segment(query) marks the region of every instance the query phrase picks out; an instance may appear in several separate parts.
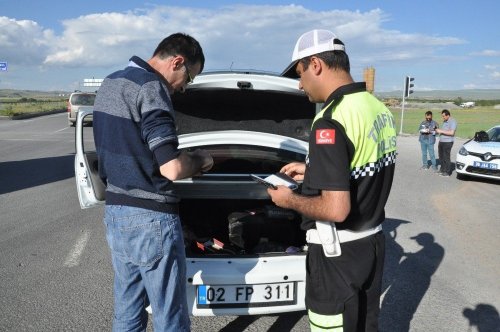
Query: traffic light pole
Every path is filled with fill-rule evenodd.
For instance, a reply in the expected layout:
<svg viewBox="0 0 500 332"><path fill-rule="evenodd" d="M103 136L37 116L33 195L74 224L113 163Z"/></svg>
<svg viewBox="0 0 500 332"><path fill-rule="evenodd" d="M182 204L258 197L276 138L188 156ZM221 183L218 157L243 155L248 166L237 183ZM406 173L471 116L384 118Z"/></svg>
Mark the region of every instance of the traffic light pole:
<svg viewBox="0 0 500 332"><path fill-rule="evenodd" d="M406 76L405 78L403 90L402 108L401 115L401 120L400 135L402 134L403 130L404 109L405 107L405 98L410 96L409 95L414 91L410 89L414 86L411 82L414 81L414 78L410 76Z"/></svg>
<svg viewBox="0 0 500 332"><path fill-rule="evenodd" d="M403 132L403 121L404 117L405 101L405 97L406 93L404 89L403 90L403 95L401 111L401 119L400 130L399 134L401 135Z"/></svg>

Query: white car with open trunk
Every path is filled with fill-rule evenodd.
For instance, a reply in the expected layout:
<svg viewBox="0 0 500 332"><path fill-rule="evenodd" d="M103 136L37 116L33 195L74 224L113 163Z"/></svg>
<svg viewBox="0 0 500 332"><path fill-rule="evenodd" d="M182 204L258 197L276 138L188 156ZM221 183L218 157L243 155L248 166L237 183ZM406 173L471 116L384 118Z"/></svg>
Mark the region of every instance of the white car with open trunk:
<svg viewBox="0 0 500 332"><path fill-rule="evenodd" d="M301 216L292 211L278 208L271 201L265 186L252 180L251 174L266 177L280 170L283 165L295 161L304 161L308 151L308 140L312 120L316 113L318 105L312 104L298 86L298 81L270 74L241 72L222 72L199 75L183 94L172 95L181 150L203 148L210 152L214 160L214 167L203 175L174 182L181 199L180 212L184 232L187 261L187 288L189 305L193 315L245 315L268 314L304 310L306 254L305 232L300 229ZM76 145L75 170L78 193L82 209L103 204L105 189L97 173L98 167L95 152L83 145L94 140L87 137L93 133L82 125L83 118L92 112L79 112L76 133Z"/></svg>

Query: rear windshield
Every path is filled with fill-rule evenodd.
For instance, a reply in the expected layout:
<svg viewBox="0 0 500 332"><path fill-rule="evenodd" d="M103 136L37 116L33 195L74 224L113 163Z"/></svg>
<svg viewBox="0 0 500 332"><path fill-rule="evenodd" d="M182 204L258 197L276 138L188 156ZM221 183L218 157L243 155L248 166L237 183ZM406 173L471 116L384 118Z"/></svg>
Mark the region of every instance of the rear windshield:
<svg viewBox="0 0 500 332"><path fill-rule="evenodd" d="M214 163L213 167L207 174L228 174L239 175L255 173L258 174L271 174L282 168L286 164L293 162L303 162L305 159L305 155L298 153L281 149L258 146L254 146L234 144L227 145L208 145L202 147L213 157Z"/></svg>
<svg viewBox="0 0 500 332"><path fill-rule="evenodd" d="M94 105L95 97L97 95L93 94L76 94L71 97L71 104L73 105L92 106Z"/></svg>

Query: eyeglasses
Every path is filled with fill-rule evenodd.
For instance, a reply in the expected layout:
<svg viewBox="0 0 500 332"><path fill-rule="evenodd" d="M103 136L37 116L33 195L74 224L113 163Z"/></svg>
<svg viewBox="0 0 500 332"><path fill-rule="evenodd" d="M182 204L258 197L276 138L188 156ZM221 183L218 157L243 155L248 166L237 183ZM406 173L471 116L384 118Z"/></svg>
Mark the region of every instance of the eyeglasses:
<svg viewBox="0 0 500 332"><path fill-rule="evenodd" d="M186 83L184 84L188 85L192 83L193 81L193 79L191 75L190 74L189 69L186 63L185 62L183 63L187 74Z"/></svg>

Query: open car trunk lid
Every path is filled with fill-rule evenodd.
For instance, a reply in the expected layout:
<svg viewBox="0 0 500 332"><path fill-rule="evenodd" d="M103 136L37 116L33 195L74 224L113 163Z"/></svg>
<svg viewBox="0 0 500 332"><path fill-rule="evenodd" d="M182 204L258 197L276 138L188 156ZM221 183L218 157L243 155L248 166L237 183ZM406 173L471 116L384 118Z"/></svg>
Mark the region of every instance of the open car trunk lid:
<svg viewBox="0 0 500 332"><path fill-rule="evenodd" d="M246 73L240 73L203 74L197 77L194 84L188 86L185 92L172 95L172 99L176 115L176 121L179 135L190 133L224 130L241 130L271 133L303 140L308 140L312 120L316 112L316 105L310 102L303 91L298 90L298 82L278 76Z"/></svg>

